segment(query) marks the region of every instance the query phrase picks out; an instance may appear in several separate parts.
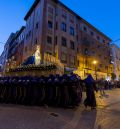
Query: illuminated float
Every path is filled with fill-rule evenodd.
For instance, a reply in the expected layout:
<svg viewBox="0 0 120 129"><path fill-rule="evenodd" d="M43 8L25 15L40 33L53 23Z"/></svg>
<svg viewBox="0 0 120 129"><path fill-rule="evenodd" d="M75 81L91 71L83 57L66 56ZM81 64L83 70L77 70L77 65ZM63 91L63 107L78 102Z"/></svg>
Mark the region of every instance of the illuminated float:
<svg viewBox="0 0 120 129"><path fill-rule="evenodd" d="M64 72L64 65L55 57L54 56L47 53L44 53L44 59L42 62L41 59L40 48L41 47L37 46L36 52L31 56L26 59L28 60L26 60L19 66L17 66L13 65L13 60L12 62L11 60L7 63L8 65L6 69L5 76L40 76L44 75L45 76L49 76L51 74L58 74L62 75ZM15 65L15 60L14 63ZM11 61L12 63L10 63Z"/></svg>

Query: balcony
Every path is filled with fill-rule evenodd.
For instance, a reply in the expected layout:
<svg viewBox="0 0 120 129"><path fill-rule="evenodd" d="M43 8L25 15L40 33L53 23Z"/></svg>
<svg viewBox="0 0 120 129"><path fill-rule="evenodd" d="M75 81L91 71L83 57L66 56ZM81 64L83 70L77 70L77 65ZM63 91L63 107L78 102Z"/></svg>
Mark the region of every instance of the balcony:
<svg viewBox="0 0 120 129"><path fill-rule="evenodd" d="M84 39L82 42L82 45L89 47L90 45L90 41Z"/></svg>

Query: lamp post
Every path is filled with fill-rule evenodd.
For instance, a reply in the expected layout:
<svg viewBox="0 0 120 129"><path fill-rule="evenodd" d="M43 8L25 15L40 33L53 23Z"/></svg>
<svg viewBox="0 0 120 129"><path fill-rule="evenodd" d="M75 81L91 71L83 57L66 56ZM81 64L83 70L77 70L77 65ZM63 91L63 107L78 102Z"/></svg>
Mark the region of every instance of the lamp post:
<svg viewBox="0 0 120 129"><path fill-rule="evenodd" d="M95 78L97 81L97 72L96 67L97 61L95 60L94 59L93 63L95 67L94 72L95 70Z"/></svg>

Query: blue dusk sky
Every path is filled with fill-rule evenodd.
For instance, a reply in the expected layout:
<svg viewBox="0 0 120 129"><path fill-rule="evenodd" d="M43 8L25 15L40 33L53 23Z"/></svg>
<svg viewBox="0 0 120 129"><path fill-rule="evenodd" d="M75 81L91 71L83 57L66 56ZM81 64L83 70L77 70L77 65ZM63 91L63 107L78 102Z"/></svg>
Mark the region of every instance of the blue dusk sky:
<svg viewBox="0 0 120 129"><path fill-rule="evenodd" d="M62 2L66 5L72 10L78 14L83 18L89 22L94 26L111 38L113 41L117 39L120 39L120 0L59 0ZM21 25L25 25L24 17L31 6L33 4L34 0L0 0L0 42L1 42L5 43L9 36L11 32L15 32L20 29ZM3 50L3 47L4 45L0 43L0 55ZM120 41L119 41L115 43L117 44L120 45Z"/></svg>

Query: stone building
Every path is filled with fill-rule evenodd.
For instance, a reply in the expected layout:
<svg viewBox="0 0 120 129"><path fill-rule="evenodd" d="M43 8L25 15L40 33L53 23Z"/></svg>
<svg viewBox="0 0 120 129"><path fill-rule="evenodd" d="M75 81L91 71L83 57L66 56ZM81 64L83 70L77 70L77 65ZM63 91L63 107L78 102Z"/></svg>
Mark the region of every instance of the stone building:
<svg viewBox="0 0 120 129"><path fill-rule="evenodd" d="M25 61L31 56L36 56L37 47L39 50L39 54L41 61L39 62L44 63L46 54L54 56L59 61L64 64L65 68L71 69L78 74L83 78L88 74L91 73L94 77L98 78L110 76L111 73L113 73L113 64L111 64L110 47L109 43L111 42L111 39L97 29L92 25L78 15L58 0L35 0L32 6L26 15L24 19L26 22L26 27L22 27L19 31L14 34L10 40L10 43L6 43L6 60L13 58L16 62L16 66L20 65Z"/></svg>
<svg viewBox="0 0 120 129"><path fill-rule="evenodd" d="M17 67L18 66L22 64L24 60L23 59L23 53L24 47L25 33L25 28L26 27L22 26L17 35L17 40L18 38L16 47L16 51L15 58Z"/></svg>
<svg viewBox="0 0 120 129"><path fill-rule="evenodd" d="M37 46L40 46L40 55L43 62L44 60L44 54L47 53L54 56L58 59L63 63L65 67L73 68L78 69L75 71L83 77L88 73L96 74L96 76L103 77L105 77L109 75L113 72L112 64L110 64L111 60L110 55L110 51L109 42L111 42L111 39L97 29L78 15L71 10L58 0L36 0L26 15L24 19L26 20L25 39L25 42L23 58L24 60L28 58L29 56L34 55ZM98 62L94 65L93 63L94 61Z"/></svg>
<svg viewBox="0 0 120 129"><path fill-rule="evenodd" d="M114 74L116 75L116 79L119 80L120 80L120 49L117 45L113 44L111 46L111 52L112 62L110 63L113 63L114 69Z"/></svg>

